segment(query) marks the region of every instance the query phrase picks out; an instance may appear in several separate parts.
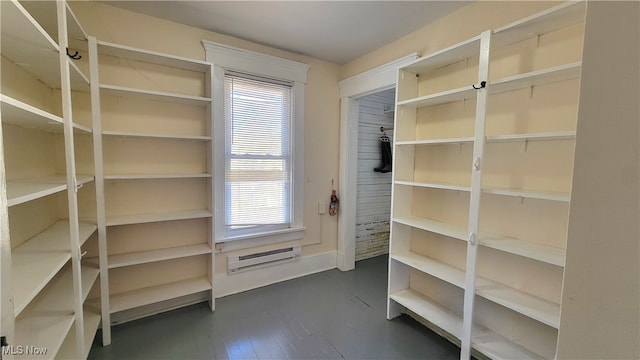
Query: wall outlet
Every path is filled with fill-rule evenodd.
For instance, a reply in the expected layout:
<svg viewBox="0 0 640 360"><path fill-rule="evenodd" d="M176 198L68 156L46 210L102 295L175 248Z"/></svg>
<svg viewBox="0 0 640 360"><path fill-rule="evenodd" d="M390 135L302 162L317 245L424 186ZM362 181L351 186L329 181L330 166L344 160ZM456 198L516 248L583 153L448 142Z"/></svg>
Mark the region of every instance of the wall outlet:
<svg viewBox="0 0 640 360"><path fill-rule="evenodd" d="M322 202L319 202L318 205L318 214L322 215L325 214L326 214L326 204Z"/></svg>

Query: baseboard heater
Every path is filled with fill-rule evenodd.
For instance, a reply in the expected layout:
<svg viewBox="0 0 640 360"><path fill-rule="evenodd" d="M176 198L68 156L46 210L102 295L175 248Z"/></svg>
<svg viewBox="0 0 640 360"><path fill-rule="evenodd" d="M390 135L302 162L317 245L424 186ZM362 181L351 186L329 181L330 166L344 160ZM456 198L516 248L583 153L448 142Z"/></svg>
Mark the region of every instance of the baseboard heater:
<svg viewBox="0 0 640 360"><path fill-rule="evenodd" d="M228 256L228 268L227 272L229 275L240 272L277 264L299 260L301 255L301 246L292 246L289 247L239 256Z"/></svg>

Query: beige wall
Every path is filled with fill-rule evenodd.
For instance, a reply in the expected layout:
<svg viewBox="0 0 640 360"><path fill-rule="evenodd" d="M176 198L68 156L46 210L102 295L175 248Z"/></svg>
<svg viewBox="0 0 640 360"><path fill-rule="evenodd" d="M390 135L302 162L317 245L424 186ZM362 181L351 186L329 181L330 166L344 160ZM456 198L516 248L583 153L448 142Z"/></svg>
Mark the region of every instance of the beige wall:
<svg viewBox="0 0 640 360"><path fill-rule="evenodd" d="M339 122L338 83L339 65L268 47L231 37L124 10L97 2L73 2L70 6L89 35L94 36L101 40L201 60L205 60L205 51L200 41L205 39L309 64L308 80L305 103L305 163L304 224L307 229L302 243L307 245L303 248L303 256L321 253L335 250L337 246L337 218L318 214L318 202L328 203L332 179L338 180ZM217 272L224 272L226 268L226 258L218 257Z"/></svg>

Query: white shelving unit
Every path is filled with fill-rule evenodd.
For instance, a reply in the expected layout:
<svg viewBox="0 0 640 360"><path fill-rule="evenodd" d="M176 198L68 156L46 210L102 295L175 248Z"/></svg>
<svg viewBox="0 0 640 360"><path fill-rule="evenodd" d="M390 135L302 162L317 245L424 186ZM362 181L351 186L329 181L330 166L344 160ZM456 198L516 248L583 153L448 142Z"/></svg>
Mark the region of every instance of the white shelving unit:
<svg viewBox="0 0 640 360"><path fill-rule="evenodd" d="M474 351L494 359L532 358L554 358L561 307L560 300L565 256L566 236L577 109L578 83L580 78L585 2L568 2L418 59L414 63L399 69L396 107L390 256L388 318L407 312L421 318L438 332L461 342L461 359L468 359ZM475 113L460 115L460 102L474 103Z"/></svg>
<svg viewBox="0 0 640 360"><path fill-rule="evenodd" d="M212 276L214 272L212 207L213 201L212 187L213 135L212 130L211 65L204 62L97 40L89 38L89 57L92 79L101 79L93 81L91 91L93 107L94 140L96 159L96 189L105 196L98 200L98 228L105 236L98 253L87 259L88 263L98 263L101 272L109 275L101 285L101 298L91 298L89 303L102 306L103 343L110 343L109 328L124 311L144 313L144 306L153 305L155 310L166 301L172 301L170 308L175 308L181 297L199 294L214 307ZM176 74L168 79L162 78L165 73ZM127 114L141 114L129 119Z"/></svg>
<svg viewBox="0 0 640 360"><path fill-rule="evenodd" d="M21 2L11 0L0 3L2 64L10 69L2 79L0 99L2 166L0 181L3 210L1 246L3 250L2 273L2 329L9 345L32 345L37 348L46 348L46 354L25 354L19 358L38 355L42 360L57 357L64 343L69 355L87 354L98 326L86 327L83 306L85 296L99 275L98 269L81 266L81 246L94 237L97 227L94 220L80 221L79 199L90 202L93 195L80 188L93 186L93 167L77 157L75 137L93 132L88 122L83 122L72 113L72 93L89 90L90 80L67 54L70 44L79 45L86 44L87 36L65 1Z"/></svg>

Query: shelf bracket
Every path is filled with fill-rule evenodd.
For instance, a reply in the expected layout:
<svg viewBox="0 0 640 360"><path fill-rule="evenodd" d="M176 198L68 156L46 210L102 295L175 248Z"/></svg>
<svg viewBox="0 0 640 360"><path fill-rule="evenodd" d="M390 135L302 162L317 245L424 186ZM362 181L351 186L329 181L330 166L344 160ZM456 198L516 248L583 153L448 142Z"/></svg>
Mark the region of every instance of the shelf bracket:
<svg viewBox="0 0 640 360"><path fill-rule="evenodd" d="M533 98L534 86L532 85L528 88L530 89L529 93L529 97L530 99Z"/></svg>
<svg viewBox="0 0 640 360"><path fill-rule="evenodd" d="M462 150L462 142L459 142L458 145L458 154L461 154Z"/></svg>
<svg viewBox="0 0 640 360"><path fill-rule="evenodd" d="M529 139L525 139L522 143L522 150L523 152L527 152L528 149Z"/></svg>
<svg viewBox="0 0 640 360"><path fill-rule="evenodd" d="M475 246L477 243L477 238L476 233L471 232L469 235L469 243L471 246Z"/></svg>
<svg viewBox="0 0 640 360"><path fill-rule="evenodd" d="M482 158L478 157L474 160L473 166L473 170L480 170L481 163L481 159Z"/></svg>

